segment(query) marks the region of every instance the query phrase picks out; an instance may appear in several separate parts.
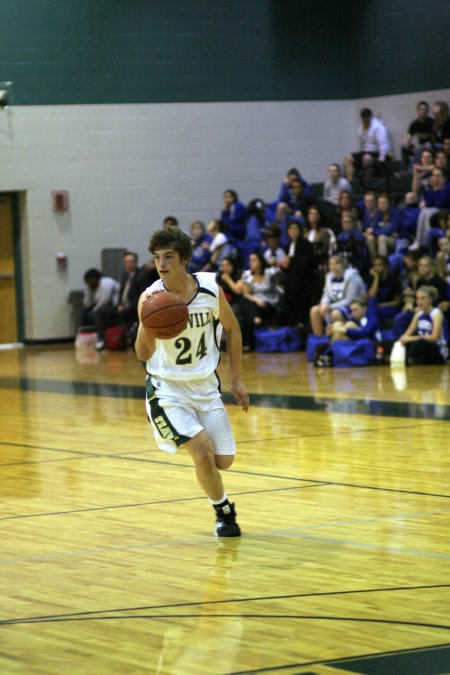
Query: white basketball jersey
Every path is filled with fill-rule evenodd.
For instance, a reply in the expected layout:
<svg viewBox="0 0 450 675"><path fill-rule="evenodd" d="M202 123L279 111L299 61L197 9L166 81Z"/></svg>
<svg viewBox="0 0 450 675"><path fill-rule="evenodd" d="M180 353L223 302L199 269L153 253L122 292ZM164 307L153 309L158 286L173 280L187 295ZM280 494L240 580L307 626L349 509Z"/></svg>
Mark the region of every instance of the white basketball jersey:
<svg viewBox="0 0 450 675"><path fill-rule="evenodd" d="M189 322L185 330L174 338L162 340L156 338L156 350L146 364L147 373L153 376L172 380L183 381L206 378L217 369L220 356L220 351L219 347L222 328L218 321L219 313L219 290L214 273L200 272L192 275L198 283L198 290L192 301L188 304L189 316ZM152 292L165 290L163 282L160 278L148 288Z"/></svg>

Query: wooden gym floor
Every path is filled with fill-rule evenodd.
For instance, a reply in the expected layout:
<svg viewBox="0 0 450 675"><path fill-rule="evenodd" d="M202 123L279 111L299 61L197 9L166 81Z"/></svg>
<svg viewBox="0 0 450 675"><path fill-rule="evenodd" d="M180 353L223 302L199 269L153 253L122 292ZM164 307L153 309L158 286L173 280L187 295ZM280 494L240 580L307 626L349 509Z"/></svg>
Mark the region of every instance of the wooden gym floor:
<svg viewBox="0 0 450 675"><path fill-rule="evenodd" d="M217 542L213 535L213 513L197 484L187 452L171 456L157 450L144 412L144 371L131 352L78 353L69 348L0 351L0 483L1 489L0 538L0 674L143 674L212 675L279 672L287 674L378 673L425 675L450 672L449 562L450 502L449 474L450 366L391 371L389 366L347 370L315 370L302 354L244 355L244 380L251 393L252 408L246 416L234 404L228 407L238 446L238 458L224 480L236 505L244 535L241 540ZM221 369L223 388L227 391L226 354Z"/></svg>

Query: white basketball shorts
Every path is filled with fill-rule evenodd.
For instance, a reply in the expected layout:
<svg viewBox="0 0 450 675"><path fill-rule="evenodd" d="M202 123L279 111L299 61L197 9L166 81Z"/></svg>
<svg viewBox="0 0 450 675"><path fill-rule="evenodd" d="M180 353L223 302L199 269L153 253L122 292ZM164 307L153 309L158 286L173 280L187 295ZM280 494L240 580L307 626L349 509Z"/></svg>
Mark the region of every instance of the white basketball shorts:
<svg viewBox="0 0 450 675"><path fill-rule="evenodd" d="M148 418L152 425L155 439L159 449L175 454L176 450L204 430L213 439L216 455L236 455L236 448L228 415L223 403L218 386L219 382L217 376L213 372L210 377L201 380L189 381L169 381L153 377L147 377L147 387L146 408Z"/></svg>

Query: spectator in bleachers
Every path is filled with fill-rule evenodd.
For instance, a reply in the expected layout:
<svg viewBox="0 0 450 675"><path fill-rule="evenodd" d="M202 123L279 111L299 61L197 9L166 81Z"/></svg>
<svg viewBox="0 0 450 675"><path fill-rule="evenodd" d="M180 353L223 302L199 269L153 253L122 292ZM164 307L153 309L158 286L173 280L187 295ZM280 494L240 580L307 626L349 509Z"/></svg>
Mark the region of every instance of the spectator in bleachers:
<svg viewBox="0 0 450 675"><path fill-rule="evenodd" d="M400 338L400 342L406 346L406 361L408 365L437 364L444 364L448 356L448 348L444 333L444 319L441 309L432 306L436 301L437 291L433 286L421 285L416 292L417 311L407 329Z"/></svg>
<svg viewBox="0 0 450 675"><path fill-rule="evenodd" d="M398 232L398 212L391 205L388 195L385 192L377 197L377 214L376 223L373 228L368 228L364 233L372 262L376 256L387 256L389 252L393 251L395 247L395 242Z"/></svg>
<svg viewBox="0 0 450 675"><path fill-rule="evenodd" d="M442 141L442 149L446 156L447 160L447 164L450 168L450 136L448 137L444 137Z"/></svg>
<svg viewBox="0 0 450 675"><path fill-rule="evenodd" d="M446 209L440 209L430 217L430 227L425 237L425 246L428 251L434 258L438 250L438 241L441 237L445 236L447 219L450 212Z"/></svg>
<svg viewBox="0 0 450 675"><path fill-rule="evenodd" d="M348 213L354 221L359 221L359 215L358 210L355 203L352 195L349 191L343 190L339 194L337 209L335 216L335 220L333 226L333 230L336 232L340 232L341 222L342 216L344 213Z"/></svg>
<svg viewBox="0 0 450 675"><path fill-rule="evenodd" d="M313 205L308 207L304 215L305 219L305 233L308 240L313 246L315 256L317 265L323 262L327 260L329 256L333 251L336 240L333 232L324 226L321 212L317 206Z"/></svg>
<svg viewBox="0 0 450 675"><path fill-rule="evenodd" d="M315 280L314 255L312 244L303 236L303 231L301 222L291 219L288 224L287 230L290 242L286 249L286 253L283 260L279 262L279 266L284 272L284 283L283 308L282 312L284 321L287 325L295 326L299 324L306 325L308 320L308 316L312 303Z"/></svg>
<svg viewBox="0 0 450 675"><path fill-rule="evenodd" d="M219 269L216 274L216 280L218 284L223 290L226 298L233 310L239 320L240 314L240 303L242 292L242 285L240 282L240 275L238 271L235 267L234 261L231 258L223 257L220 263Z"/></svg>
<svg viewBox="0 0 450 675"><path fill-rule="evenodd" d="M388 130L382 121L374 117L372 111L368 108L363 108L360 113L361 120L361 124L358 130L359 146L359 152L354 153L347 155L344 162L345 170L345 175L349 181L353 180L355 171L362 170L365 178L371 178L374 174L375 162L384 162L387 154L391 152Z"/></svg>
<svg viewBox="0 0 450 675"><path fill-rule="evenodd" d="M415 284L414 290L417 290L421 285L433 286L437 292L437 297L436 299L437 305L444 314L450 309L450 303L447 297L447 286L443 278L439 274L439 268L437 262L429 256L423 256L419 261L418 268L419 276Z"/></svg>
<svg viewBox="0 0 450 675"><path fill-rule="evenodd" d="M439 275L446 281L448 289L450 282L450 239L446 236L442 236L438 241L438 251L436 255L436 259L438 266L439 271Z"/></svg>
<svg viewBox="0 0 450 675"><path fill-rule="evenodd" d="M240 286L243 296L240 302L240 311L242 319L241 325L243 344L243 351L251 351L254 347L254 329L270 321L275 315L280 296L280 291L277 285L277 270L273 268L268 268L261 253L252 253L249 258L249 269L244 271L241 278Z"/></svg>
<svg viewBox="0 0 450 675"><path fill-rule="evenodd" d="M409 126L402 143L401 149L403 169L408 170L416 153L424 144L430 144L433 140L433 132L434 120L428 115L429 111L429 104L425 101L420 101L416 106L417 117Z"/></svg>
<svg viewBox="0 0 450 675"><path fill-rule="evenodd" d="M163 228L166 229L169 227L178 227L178 220L175 216L169 215L164 218L163 223Z"/></svg>
<svg viewBox="0 0 450 675"><path fill-rule="evenodd" d="M363 205L363 212L361 222L361 226L364 233L367 229L371 229L376 225L378 214L376 200L376 195L374 191L370 190L365 192L364 196Z"/></svg>
<svg viewBox="0 0 450 675"><path fill-rule="evenodd" d="M266 232L265 239L267 246L263 253L266 263L270 267L279 267L279 264L285 259L285 252L280 245L280 238L277 230L271 229L269 228Z"/></svg>
<svg viewBox="0 0 450 675"><path fill-rule="evenodd" d="M433 141L434 145L438 147L442 147L445 138L450 138L450 121L449 108L447 103L443 101L436 101L433 106L434 120L434 125L433 132L434 136Z"/></svg>
<svg viewBox="0 0 450 675"><path fill-rule="evenodd" d="M205 224L201 221L197 220L191 224L191 239L193 247L193 252L186 268L189 273L199 272L199 271L203 270L209 261L210 255L210 245L212 241L212 236L206 232Z"/></svg>
<svg viewBox="0 0 450 675"><path fill-rule="evenodd" d="M347 260L349 266L356 268L364 279L366 277L369 260L369 255L365 238L363 234L358 227L356 222L349 213L344 213L341 218L341 226L342 230L336 240L336 253Z"/></svg>
<svg viewBox="0 0 450 675"><path fill-rule="evenodd" d="M418 204L418 196L413 192L408 192L405 196L405 202L398 212L398 237L409 244L415 239L417 227L417 222L420 210Z"/></svg>
<svg viewBox="0 0 450 675"><path fill-rule="evenodd" d="M434 167L441 170L443 174L446 181L448 181L450 177L449 175L450 161L443 149L438 149L435 153L434 163Z"/></svg>
<svg viewBox="0 0 450 675"><path fill-rule="evenodd" d="M387 258L383 256L378 256L374 259L372 268L369 273L368 292L368 296L376 301L376 312L377 318L381 321L392 318L400 311L402 299L402 291L399 277L389 271L389 264Z"/></svg>
<svg viewBox="0 0 450 675"><path fill-rule="evenodd" d="M417 194L428 187L430 177L434 168L434 157L433 152L429 149L424 149L420 152L419 161L413 165L413 177L411 189L413 192Z"/></svg>
<svg viewBox="0 0 450 675"><path fill-rule="evenodd" d="M338 163L331 163L328 167L328 177L324 184L323 198L337 206L338 204L340 192L345 191L351 193L352 191L351 185L348 180L341 175L341 169Z"/></svg>
<svg viewBox="0 0 450 675"><path fill-rule="evenodd" d="M83 302L83 309L81 319L81 325L94 325L96 329L98 338L96 345L96 350L102 350L105 346L105 318L107 319L112 311L117 307L119 299L120 285L117 281L110 277L104 276L97 268L89 268L84 275L85 288Z"/></svg>
<svg viewBox="0 0 450 675"><path fill-rule="evenodd" d="M212 219L207 226L207 231L211 238L211 242L209 246L210 256L208 263L204 266L204 271L212 271L217 270L220 265L221 260L226 257L236 260L238 257L238 251L234 243L230 242L223 230L223 222L217 219Z"/></svg>
<svg viewBox="0 0 450 675"><path fill-rule="evenodd" d="M224 208L221 213L221 219L228 238L238 242L242 241L245 235L245 220L246 212L245 205L239 201L237 193L234 190L228 189L223 192Z"/></svg>
<svg viewBox="0 0 450 675"><path fill-rule="evenodd" d="M312 197L312 189L308 182L303 178L298 170L294 167L289 170L281 185L276 207L276 221L279 222L288 214L295 214L295 211L298 210L298 202L302 199ZM301 183L301 188L297 185Z"/></svg>
<svg viewBox="0 0 450 675"><path fill-rule="evenodd" d="M442 170L434 168L430 180L430 187L423 192L423 200L419 203L420 209L417 226L416 236L411 248L416 249L425 244L427 233L430 227L430 217L440 209L450 209L450 183L445 181Z"/></svg>
<svg viewBox="0 0 450 675"><path fill-rule="evenodd" d="M382 339L380 325L374 311L373 302L364 295L356 296L350 304L350 315L346 323L338 321L332 324L330 330L330 340L352 340L356 341L366 339L375 341Z"/></svg>
<svg viewBox="0 0 450 675"><path fill-rule="evenodd" d="M364 283L356 269L348 268L346 260L339 256L332 256L329 261L329 271L326 276L324 290L319 304L312 307L310 313L310 320L312 332L317 336L324 335L325 325L337 321L342 321L346 320L349 314L349 306L356 296L366 294L366 289Z"/></svg>

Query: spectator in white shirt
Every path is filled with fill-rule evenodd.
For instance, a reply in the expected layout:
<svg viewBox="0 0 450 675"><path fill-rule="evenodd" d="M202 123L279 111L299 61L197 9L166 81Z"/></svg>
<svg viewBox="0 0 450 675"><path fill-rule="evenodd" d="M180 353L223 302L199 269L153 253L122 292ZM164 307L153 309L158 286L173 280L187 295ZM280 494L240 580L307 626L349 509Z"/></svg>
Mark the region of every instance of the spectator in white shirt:
<svg viewBox="0 0 450 675"><path fill-rule="evenodd" d="M352 181L356 170L363 170L365 178L373 177L375 161L384 162L387 154L391 152L391 148L387 129L383 122L378 119L374 118L371 110L367 108L363 108L360 113L361 121L362 122L358 130L359 145L360 147L359 152L348 154L344 161L345 173L348 180Z"/></svg>
<svg viewBox="0 0 450 675"><path fill-rule="evenodd" d="M352 190L351 185L348 180L341 175L341 169L338 163L331 163L328 167L328 177L324 184L323 198L337 206L340 192L345 191L351 192Z"/></svg>

